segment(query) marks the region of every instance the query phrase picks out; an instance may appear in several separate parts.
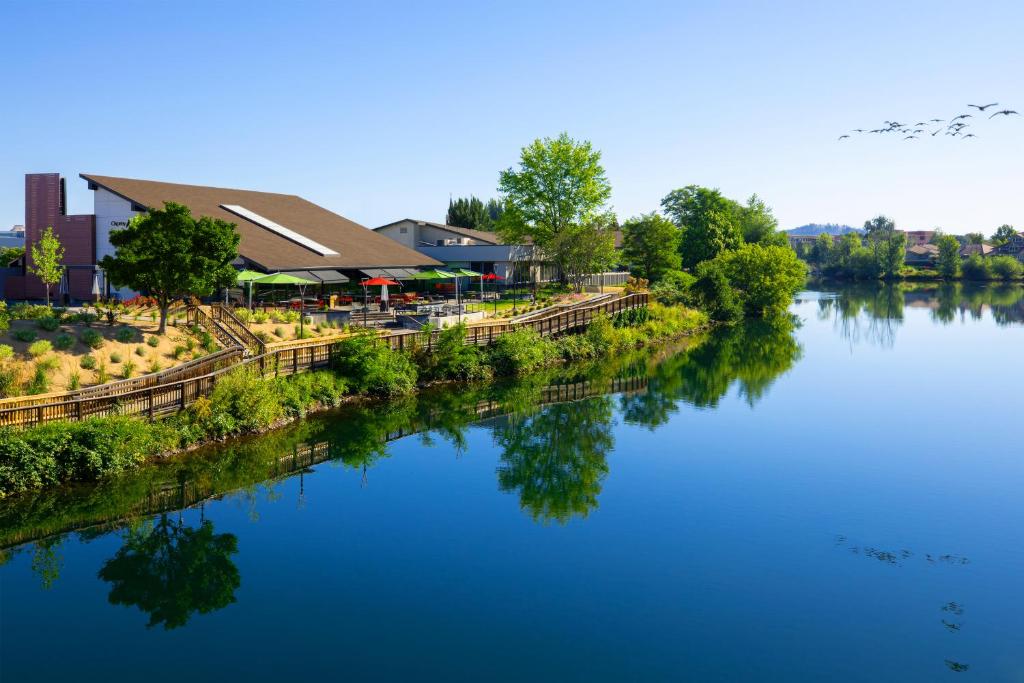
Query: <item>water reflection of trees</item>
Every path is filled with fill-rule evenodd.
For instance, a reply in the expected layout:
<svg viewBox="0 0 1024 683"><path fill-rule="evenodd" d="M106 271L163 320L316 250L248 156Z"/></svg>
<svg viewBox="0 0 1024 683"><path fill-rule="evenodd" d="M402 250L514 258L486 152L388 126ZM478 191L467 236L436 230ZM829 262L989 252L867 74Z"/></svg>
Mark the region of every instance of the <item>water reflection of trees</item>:
<svg viewBox="0 0 1024 683"><path fill-rule="evenodd" d="M237 552L237 538L231 533L215 534L212 522L205 520L197 527L188 526L180 518L176 520L165 514L152 521L126 531L123 546L99 569L98 578L111 584L108 600L111 604L137 607L149 615L148 627L162 624L166 630L185 625L194 613L204 614L223 608L235 601L234 594L240 584L240 574L231 557Z"/></svg>
<svg viewBox="0 0 1024 683"><path fill-rule="evenodd" d="M987 310L998 325L1018 324L1024 321L1024 287L1012 284L995 284L966 282L936 283L878 283L852 283L838 287L833 297L818 299L818 318L824 320L833 319L835 327L841 336L853 343L867 342L886 348L894 346L897 329L903 324L905 307L927 309L932 320L940 324L949 324L958 320L981 320Z"/></svg>

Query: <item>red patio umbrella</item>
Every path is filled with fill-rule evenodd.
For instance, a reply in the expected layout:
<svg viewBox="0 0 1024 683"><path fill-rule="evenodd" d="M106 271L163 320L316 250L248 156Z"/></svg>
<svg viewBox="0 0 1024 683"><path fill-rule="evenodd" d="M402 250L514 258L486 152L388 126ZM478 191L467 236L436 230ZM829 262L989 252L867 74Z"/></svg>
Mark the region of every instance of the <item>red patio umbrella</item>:
<svg viewBox="0 0 1024 683"><path fill-rule="evenodd" d="M381 277L375 277L366 280L362 280L361 283L364 287L364 307L363 311L364 323L364 327L366 324L366 314L368 303L367 286L381 286L383 288L389 285L399 285L400 283L390 279Z"/></svg>

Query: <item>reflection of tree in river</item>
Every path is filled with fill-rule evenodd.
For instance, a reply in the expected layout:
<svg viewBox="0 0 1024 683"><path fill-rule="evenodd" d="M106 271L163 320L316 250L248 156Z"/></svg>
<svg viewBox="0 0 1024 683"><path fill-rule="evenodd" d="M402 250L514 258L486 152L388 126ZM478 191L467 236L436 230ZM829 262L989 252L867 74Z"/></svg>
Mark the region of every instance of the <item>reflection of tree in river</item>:
<svg viewBox="0 0 1024 683"><path fill-rule="evenodd" d="M985 310L990 310L996 324L1005 325L1024 322L1024 287L1012 284L964 283L893 283L874 282L849 284L838 289L834 298L819 298L819 319L833 318L840 335L854 343L864 340L889 349L894 343L896 331L904 319L904 307L927 308L934 322L947 324L968 318L975 320L982 319Z"/></svg>
<svg viewBox="0 0 1024 683"><path fill-rule="evenodd" d="M154 521L126 532L124 546L98 571L99 578L112 584L108 598L112 604L134 605L149 615L148 627L163 624L165 630L183 626L195 612L203 614L223 608L235 601L234 593L240 584L240 576L231 556L237 552L237 539L232 533L215 534L213 524L206 520L196 528L185 525L180 519L175 521L165 514Z"/></svg>
<svg viewBox="0 0 1024 683"><path fill-rule="evenodd" d="M602 396L581 401L548 406L529 416L511 419L495 429L495 441L503 450L497 472L500 490L508 492L518 491L522 508L528 511L535 520L566 522L574 516L585 516L596 506L603 479L608 471L606 455L613 448L612 419L613 411L610 397Z"/></svg>
<svg viewBox="0 0 1024 683"><path fill-rule="evenodd" d="M625 422L644 425L652 429L668 421L670 415L676 411L678 402L683 401L699 407L715 407L734 384L738 385L740 394L751 407L765 395L776 378L790 369L800 356L802 350L792 334L793 322L789 319L774 322L750 321L716 331L707 341L689 352L677 355L652 368L646 391L620 398Z"/></svg>

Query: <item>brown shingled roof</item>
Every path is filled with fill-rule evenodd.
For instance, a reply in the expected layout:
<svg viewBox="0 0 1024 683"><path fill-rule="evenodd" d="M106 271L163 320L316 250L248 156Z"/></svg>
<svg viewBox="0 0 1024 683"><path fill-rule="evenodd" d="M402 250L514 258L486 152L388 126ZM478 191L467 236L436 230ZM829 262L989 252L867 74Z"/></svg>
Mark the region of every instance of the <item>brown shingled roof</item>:
<svg viewBox="0 0 1024 683"><path fill-rule="evenodd" d="M441 263L300 197L291 195L84 174L79 174L83 179L137 204L152 208L160 208L166 200L188 206L194 216L211 216L235 223L241 237L239 251L241 256L267 270L350 269L400 267L439 266ZM338 252L337 256L325 256L222 208L222 205L239 205Z"/></svg>

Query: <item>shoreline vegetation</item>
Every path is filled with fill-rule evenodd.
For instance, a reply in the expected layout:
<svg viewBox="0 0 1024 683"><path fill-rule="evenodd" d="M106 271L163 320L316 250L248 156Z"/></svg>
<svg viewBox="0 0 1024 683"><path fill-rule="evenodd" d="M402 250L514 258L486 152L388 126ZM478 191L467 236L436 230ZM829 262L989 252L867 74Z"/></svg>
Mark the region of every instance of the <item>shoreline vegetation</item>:
<svg viewBox="0 0 1024 683"><path fill-rule="evenodd" d="M649 307L595 320L584 333L548 340L527 329L500 336L490 348L465 345L466 325L445 329L432 351L398 352L380 343L371 332L338 342L332 368L267 380L242 367L219 381L210 397L201 399L177 414L152 423L140 417L116 416L92 418L78 422L56 422L22 429L0 428L0 497L69 483L101 481L135 469L151 461L238 436L263 433L349 400L401 397L442 382L486 382L499 377L522 377L557 365L604 360L617 353L697 334L709 327L708 315L696 309L652 303Z"/></svg>

